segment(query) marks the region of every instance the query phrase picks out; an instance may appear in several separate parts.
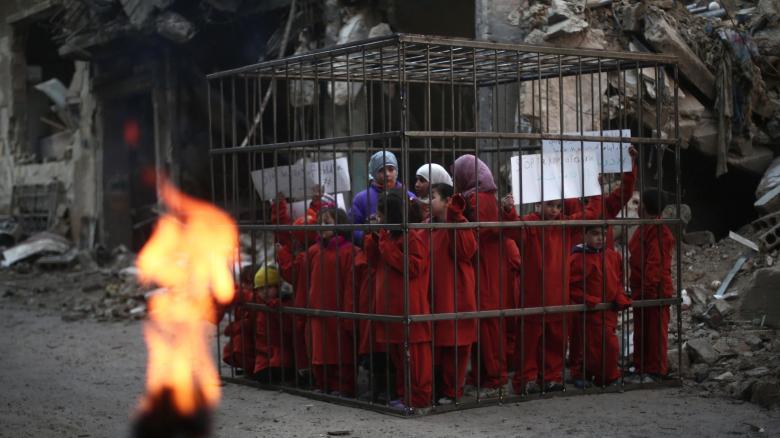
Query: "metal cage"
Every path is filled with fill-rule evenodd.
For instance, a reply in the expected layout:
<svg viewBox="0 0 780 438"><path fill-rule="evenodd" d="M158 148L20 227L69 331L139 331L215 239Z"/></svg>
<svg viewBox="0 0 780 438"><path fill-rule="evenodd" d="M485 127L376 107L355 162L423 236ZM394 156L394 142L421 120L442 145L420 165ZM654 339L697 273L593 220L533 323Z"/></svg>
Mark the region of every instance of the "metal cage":
<svg viewBox="0 0 780 438"><path fill-rule="evenodd" d="M680 285L680 164L678 118L678 72L675 58L666 55L507 44L404 34L366 40L208 75L211 174L213 201L236 217L243 237L242 263L254 267L276 262L274 244L283 233L301 231L304 260L309 264L307 249L327 240L321 234L335 230L348 236L361 252L361 235L389 230L401 235L403 289L384 292L403 295L403 311L391 315L376 308L378 266L369 266L362 274L354 264L350 274L352 309L343 309L343 296L334 308L314 308L309 299L331 286L312 284L313 272L288 281L306 297L258 300L258 289L236 305L228 320L233 339L218 335L217 353L223 379L401 415L440 412L559 394L604 392L680 383L681 352ZM307 202L316 184L343 195L348 213L351 195L371 185L367 169L369 155L388 150L398 155L398 179L411 191L417 166L436 162L447 168L462 154L473 154L486 163L495 179L498 219L457 222L414 221L411 217L419 205L404 201L400 223L322 224L311 216L301 226L282 220L269 195L281 192ZM474 259L476 310L437 312L431 274L427 296L430 313L410 313L410 232L426 243L428 273L449 256L433 251L434 232L442 229L472 232L478 242ZM560 162L560 180L577 171L566 159L581 163L580 210L600 202L598 217L580 215L510 221L500 202L512 189L512 173L523 182L511 162L537 153L543 163L546 154ZM619 248L622 286L634 299L630 309L615 311L608 301L592 306L570 301L569 258L575 243L567 239L598 224L624 236ZM585 199L586 148L596 145L601 175L605 173L605 147L618 141L621 157L627 143L638 149L636 184L639 208L647 207L649 192L669 207L651 218L632 217L626 205L633 195L620 192L619 213L606 214L605 195ZM466 365L472 389L447 404L439 404L441 380L435 322L477 320L476 338ZM541 283L541 305L526 306L527 259L514 268L508 265L504 242L512 239L521 256L529 257L526 240L509 238L532 231L564 235L561 247L548 248L543 237L539 254L559 254L563 267L540 264L543 280L547 269L561 271L559 292ZM589 346L601 344L601 370L590 375L579 365L580 385L570 381L572 357L563 362L560 393L545 388L546 358L564 359L574 351L571 333L586 356ZM654 254L646 254L645 247L653 245L643 234L668 229L676 242L661 255L663 275L675 277L671 292L645 295L645 270ZM528 330L540 321L538 394L512 388L513 371L526 373L528 341L538 341ZM631 384L627 378L632 362L644 370L650 357L666 372L666 339L677 344L676 372ZM428 407L414 406L415 372L420 371L410 347L430 352L431 395ZM395 324L385 333L400 331L404 341L380 347L375 340L377 324ZM482 289L497 281L481 278L480 260L498 260L498 291ZM232 348L243 342L244 366L224 364L223 343ZM641 319L643 334L658 330L655 345L649 340L633 346L632 327ZM311 364L315 341L320 355L337 350L338 364ZM428 324L430 340L409 343L412 324ZM587 341L589 314L601 319L601 340ZM487 363L494 368L498 356L500 387L485 388ZM312 335L312 320L320 324L335 319L338 333ZM515 182L519 217L539 206L523 200L522 187ZM619 338L618 365L605 356L611 336ZM325 372L337 377L339 388L354 380L350 395L331 388ZM345 159L351 176L347 189L335 174ZM609 362L621 373L617 382L602 381ZM600 179L602 191L614 193L617 176ZM628 234L639 233L639 254L628 251ZM550 345L552 320L561 321L555 345ZM480 240L498 235L498 254ZM280 364L255 374L253 356L260 363ZM565 155L564 143L579 150L581 160ZM541 200L555 199L545 194L544 167L541 163ZM547 293L562 295L555 305L545 304ZM499 305L487 305L487 294L498 295ZM638 290L628 291L637 274L642 276ZM369 353L360 350L364 336L368 336ZM562 181L559 198L569 198ZM664 327L671 306L675 317ZM561 145L556 153L546 147ZM392 401L403 393L400 404Z"/></svg>

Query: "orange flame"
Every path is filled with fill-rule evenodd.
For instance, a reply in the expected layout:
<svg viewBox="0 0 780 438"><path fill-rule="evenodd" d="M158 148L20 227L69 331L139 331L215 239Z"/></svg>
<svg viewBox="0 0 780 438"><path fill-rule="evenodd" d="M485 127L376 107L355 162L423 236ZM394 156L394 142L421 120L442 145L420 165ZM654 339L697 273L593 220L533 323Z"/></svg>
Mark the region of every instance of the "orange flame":
<svg viewBox="0 0 780 438"><path fill-rule="evenodd" d="M160 193L169 212L160 218L152 235L139 254L137 262L140 280L145 283L155 283L168 289L166 293L154 295L149 302L149 319L143 328L148 350L146 394L140 407L146 411L165 390L172 392L174 405L178 412L184 415L193 414L200 406L213 407L218 403L220 395L219 377L209 351L208 342L211 327L206 321L211 320L215 312L215 303L226 304L232 300L235 291L229 263L236 255L238 235L235 223L226 213L207 203L182 194L168 182L164 182Z"/></svg>

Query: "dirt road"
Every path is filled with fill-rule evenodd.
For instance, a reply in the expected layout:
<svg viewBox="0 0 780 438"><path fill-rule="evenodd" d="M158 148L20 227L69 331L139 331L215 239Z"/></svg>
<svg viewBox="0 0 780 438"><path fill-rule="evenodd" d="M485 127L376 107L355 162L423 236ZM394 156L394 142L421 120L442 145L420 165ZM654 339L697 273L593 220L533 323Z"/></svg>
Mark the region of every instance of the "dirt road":
<svg viewBox="0 0 780 438"><path fill-rule="evenodd" d="M762 410L754 405L722 399L700 398L690 389L649 390L607 395L560 398L411 419L400 419L352 408L338 406L285 394L228 384L224 388L215 431L218 437L298 436L311 437L327 436L327 431L346 430L354 437L394 436L458 437L473 436L607 436L634 437L679 435L708 436L780 436L780 412ZM0 437L128 437L128 424L144 382L145 353L140 322L100 323L92 321L65 322L49 310L36 310L0 302ZM754 426L765 428L765 432L756 432Z"/></svg>

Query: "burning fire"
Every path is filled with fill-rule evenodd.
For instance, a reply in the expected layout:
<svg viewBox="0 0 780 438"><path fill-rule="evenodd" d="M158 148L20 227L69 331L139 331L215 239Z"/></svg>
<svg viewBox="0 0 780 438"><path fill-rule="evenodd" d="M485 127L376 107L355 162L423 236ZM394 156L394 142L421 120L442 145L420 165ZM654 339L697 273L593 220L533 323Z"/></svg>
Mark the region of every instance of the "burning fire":
<svg viewBox="0 0 780 438"><path fill-rule="evenodd" d="M149 319L143 328L148 350L146 394L141 403L142 412L150 412L163 399L170 398L176 413L183 416L195 415L199 410L212 408L218 403L220 395L219 377L208 347L209 332L213 328L206 322L213 320L217 304L227 304L233 299L234 287L230 267L237 250L238 235L235 223L226 213L207 203L184 195L169 183L164 181L161 191L162 198L169 212L161 217L150 239L140 252L137 263L140 280L145 283L154 283L167 288L167 292L153 296L149 302Z"/></svg>

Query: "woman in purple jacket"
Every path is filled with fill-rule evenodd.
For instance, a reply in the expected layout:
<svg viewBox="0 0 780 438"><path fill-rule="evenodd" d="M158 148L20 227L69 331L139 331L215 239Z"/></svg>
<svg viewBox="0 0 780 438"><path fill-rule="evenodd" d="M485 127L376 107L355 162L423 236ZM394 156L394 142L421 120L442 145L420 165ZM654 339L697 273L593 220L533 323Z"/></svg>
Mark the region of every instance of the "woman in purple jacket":
<svg viewBox="0 0 780 438"><path fill-rule="evenodd" d="M372 155L369 161L368 169L370 180L368 188L356 194L353 200L350 212L351 219L354 224L362 224L369 223L372 216L376 213L377 207L377 202L380 194L387 189L402 188L403 186L398 180L398 162L396 156L390 151L378 151ZM356 230L354 233L354 241L362 244L364 234L362 230ZM416 196L407 190L408 197L412 198Z"/></svg>

